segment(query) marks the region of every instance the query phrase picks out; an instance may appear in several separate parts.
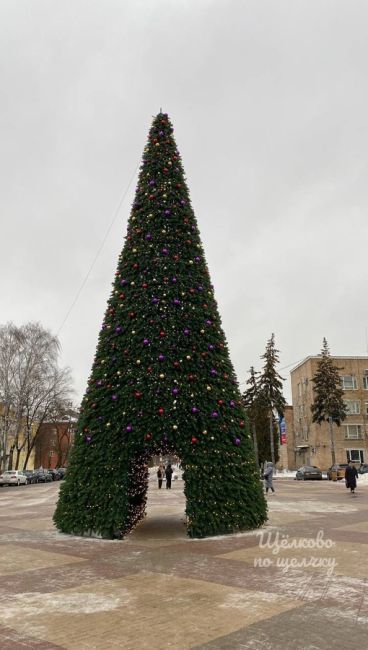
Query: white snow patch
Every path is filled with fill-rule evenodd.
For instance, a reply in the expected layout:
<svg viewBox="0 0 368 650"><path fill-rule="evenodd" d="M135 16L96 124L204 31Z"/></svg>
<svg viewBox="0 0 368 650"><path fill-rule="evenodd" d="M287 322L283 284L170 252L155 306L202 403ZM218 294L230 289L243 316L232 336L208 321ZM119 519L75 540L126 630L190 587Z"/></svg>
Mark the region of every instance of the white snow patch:
<svg viewBox="0 0 368 650"><path fill-rule="evenodd" d="M339 513L347 513L356 512L358 509L350 505L326 503L327 502L310 500L300 501L278 501L274 499L268 501L269 511L276 511L298 513L302 512Z"/></svg>
<svg viewBox="0 0 368 650"><path fill-rule="evenodd" d="M279 594L275 593L257 592L257 597L255 600L255 594L250 592L246 593L242 592L238 593L233 593L227 594L223 603L218 606L221 608L233 608L243 610L250 610L259 607L259 599L260 599L266 602L278 602L280 598Z"/></svg>
<svg viewBox="0 0 368 650"><path fill-rule="evenodd" d="M21 614L22 618L46 614L48 615L57 614L90 614L111 611L123 605L130 604L133 598L125 588L119 592L119 596L114 596L91 593L78 592L57 594L51 593L27 592L7 598L6 602L2 603L1 619L3 623L7 623Z"/></svg>

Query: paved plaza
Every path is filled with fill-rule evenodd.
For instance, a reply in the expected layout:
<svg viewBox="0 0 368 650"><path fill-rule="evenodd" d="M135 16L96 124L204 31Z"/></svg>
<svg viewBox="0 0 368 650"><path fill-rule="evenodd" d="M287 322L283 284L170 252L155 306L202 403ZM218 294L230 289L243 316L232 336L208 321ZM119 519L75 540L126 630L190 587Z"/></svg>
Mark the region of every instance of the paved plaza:
<svg viewBox="0 0 368 650"><path fill-rule="evenodd" d="M0 489L0 650L57 650L87 650L113 648L132 650L162 650L167 648L207 650L341 650L347 647L368 649L368 482L360 487L355 498L339 482L299 482L279 478L275 483L276 493L268 497L270 516L268 524L260 531L202 540L189 540L185 531L183 484L181 480L174 481L172 490L158 490L155 481L150 482L147 517L124 542L72 537L58 533L53 527L52 516L59 491L59 483Z"/></svg>

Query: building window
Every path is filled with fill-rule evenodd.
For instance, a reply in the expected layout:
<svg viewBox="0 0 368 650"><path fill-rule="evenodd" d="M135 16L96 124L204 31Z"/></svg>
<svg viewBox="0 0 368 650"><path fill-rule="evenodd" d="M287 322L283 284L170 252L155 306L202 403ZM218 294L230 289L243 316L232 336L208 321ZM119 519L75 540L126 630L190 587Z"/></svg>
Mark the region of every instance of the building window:
<svg viewBox="0 0 368 650"><path fill-rule="evenodd" d="M367 416L368 414L368 402L365 402L365 412Z"/></svg>
<svg viewBox="0 0 368 650"><path fill-rule="evenodd" d="M343 390L353 390L357 389L357 381L355 376L351 375L344 375L346 376L341 376L341 381Z"/></svg>
<svg viewBox="0 0 368 650"><path fill-rule="evenodd" d="M345 439L361 439L362 437L361 429L361 425L351 424L353 425L344 425L345 433Z"/></svg>
<svg viewBox="0 0 368 650"><path fill-rule="evenodd" d="M298 383L297 385L298 395L300 398L302 394L302 390L301 383Z"/></svg>
<svg viewBox="0 0 368 650"><path fill-rule="evenodd" d="M364 463L364 451L361 449L348 449L350 450L346 450L347 458L348 462L350 460L354 462L363 463Z"/></svg>
<svg viewBox="0 0 368 650"><path fill-rule="evenodd" d="M364 371L363 382L363 388L366 390L368 390L368 370L366 370Z"/></svg>
<svg viewBox="0 0 368 650"><path fill-rule="evenodd" d="M345 404L347 408L347 415L359 415L360 413L360 401L350 400L345 400Z"/></svg>
<svg viewBox="0 0 368 650"><path fill-rule="evenodd" d="M299 421L304 415L304 405L300 405L299 408Z"/></svg>

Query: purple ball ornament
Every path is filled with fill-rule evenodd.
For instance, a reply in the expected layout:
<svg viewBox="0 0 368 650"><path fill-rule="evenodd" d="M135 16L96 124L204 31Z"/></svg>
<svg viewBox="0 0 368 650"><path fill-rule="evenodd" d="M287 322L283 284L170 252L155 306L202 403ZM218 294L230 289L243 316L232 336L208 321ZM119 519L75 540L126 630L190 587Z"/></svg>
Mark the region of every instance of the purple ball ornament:
<svg viewBox="0 0 368 650"><path fill-rule="evenodd" d="M213 351L215 348L216 347L212 344L209 344L208 346L208 350Z"/></svg>
<svg viewBox="0 0 368 650"><path fill-rule="evenodd" d="M202 286L198 286L197 289L198 292L202 292L203 291L203 287Z"/></svg>
<svg viewBox="0 0 368 650"><path fill-rule="evenodd" d="M128 281L124 278L120 280L120 284L123 286L127 285L128 283Z"/></svg>
<svg viewBox="0 0 368 650"><path fill-rule="evenodd" d="M177 278L175 277L172 278L172 283L176 284L177 280Z"/></svg>
<svg viewBox="0 0 368 650"><path fill-rule="evenodd" d="M179 389L175 387L172 390L172 394L175 396L177 396L179 392Z"/></svg>
<svg viewBox="0 0 368 650"><path fill-rule="evenodd" d="M118 399L118 396L115 394L112 395L112 400L115 401Z"/></svg>
<svg viewBox="0 0 368 650"><path fill-rule="evenodd" d="M181 304L181 302L178 298L174 298L176 299L173 299L173 304L176 305L176 306Z"/></svg>
<svg viewBox="0 0 368 650"><path fill-rule="evenodd" d="M92 437L88 435L86 437L85 435L85 440L87 444L90 444L92 441Z"/></svg>
<svg viewBox="0 0 368 650"><path fill-rule="evenodd" d="M133 428L131 424L129 424L128 426L127 424L126 431L127 432L129 433L132 432Z"/></svg>
<svg viewBox="0 0 368 650"><path fill-rule="evenodd" d="M237 437L237 438L234 439L234 445L239 446L241 443L241 439Z"/></svg>
<svg viewBox="0 0 368 650"><path fill-rule="evenodd" d="M158 304L159 300L157 297L153 297L151 302L153 303L151 304Z"/></svg>
<svg viewBox="0 0 368 650"><path fill-rule="evenodd" d="M229 405L232 409L233 408L236 406L235 401L231 400L229 403Z"/></svg>
<svg viewBox="0 0 368 650"><path fill-rule="evenodd" d="M191 414L196 414L200 412L200 410L196 407L192 407L191 412L193 413Z"/></svg>
<svg viewBox="0 0 368 650"><path fill-rule="evenodd" d="M120 334L123 330L124 329L120 326L118 326L115 328L115 332L118 334Z"/></svg>
<svg viewBox="0 0 368 650"><path fill-rule="evenodd" d="M164 211L164 213L167 217L168 216L171 214L171 210L167 209Z"/></svg>
<svg viewBox="0 0 368 650"><path fill-rule="evenodd" d="M150 344L150 340L146 338L143 340L143 344L145 345L149 345Z"/></svg>
<svg viewBox="0 0 368 650"><path fill-rule="evenodd" d="M149 183L150 186L154 186L155 185L155 181L153 180L152 179Z"/></svg>
<svg viewBox="0 0 368 650"><path fill-rule="evenodd" d="M190 330L187 328L186 327L183 331L184 335L187 336L190 334Z"/></svg>
<svg viewBox="0 0 368 650"><path fill-rule="evenodd" d="M162 252L163 255L168 255L168 250L169 249L163 248L161 252Z"/></svg>
<svg viewBox="0 0 368 650"><path fill-rule="evenodd" d="M164 361L165 359L165 354L164 356L161 352L158 357L159 362L160 361Z"/></svg>
<svg viewBox="0 0 368 650"><path fill-rule="evenodd" d="M214 368L212 368L210 372L210 373L212 376L216 376L218 374L216 369Z"/></svg>
<svg viewBox="0 0 368 650"><path fill-rule="evenodd" d="M195 259L195 262L199 263L201 259L199 256L197 256L193 259Z"/></svg>
<svg viewBox="0 0 368 650"><path fill-rule="evenodd" d="M145 237L146 240L148 241L152 240L152 236L151 233L147 233L147 235Z"/></svg>
<svg viewBox="0 0 368 650"><path fill-rule="evenodd" d="M217 418L219 414L217 413L219 412L213 411L211 415L211 417L216 418Z"/></svg>
<svg viewBox="0 0 368 650"><path fill-rule="evenodd" d="M212 325L212 321L208 319L207 321L206 319L206 325L211 326Z"/></svg>

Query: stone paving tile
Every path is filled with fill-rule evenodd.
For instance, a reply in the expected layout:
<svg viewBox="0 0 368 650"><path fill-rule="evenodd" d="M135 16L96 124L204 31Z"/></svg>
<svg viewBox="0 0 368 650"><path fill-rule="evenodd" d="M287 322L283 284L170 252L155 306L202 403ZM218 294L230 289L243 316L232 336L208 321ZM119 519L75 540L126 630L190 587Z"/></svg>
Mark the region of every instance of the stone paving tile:
<svg viewBox="0 0 368 650"><path fill-rule="evenodd" d="M322 609L317 605L310 604L245 627L229 635L214 640L208 643L194 646L194 650L345 650L352 647L365 650L367 646L368 624L366 620L360 620L349 613L345 615L340 609L326 608Z"/></svg>
<svg viewBox="0 0 368 650"><path fill-rule="evenodd" d="M14 648L21 650L21 649L38 650L63 650L63 646L56 645L47 641L43 641L22 635L18 634L15 630L0 625L0 630L1 650L14 650Z"/></svg>
<svg viewBox="0 0 368 650"><path fill-rule="evenodd" d="M279 480L275 497L268 497L270 520L263 530L202 540L190 540L186 535L182 482L174 482L172 491L157 490L155 483L150 486L147 517L123 542L74 537L60 534L52 527L52 515L57 498L58 483L0 491L0 649L103 650L108 647L139 650L173 648L182 650L198 648L280 650L321 650L345 648L347 644L366 648L368 612L368 526L368 486L359 490L359 498L352 499L341 485L324 482L317 484ZM275 559L271 549L260 548L260 535L315 539L320 530L336 544L333 550L340 565L330 576L320 567L285 568L273 562L268 566L254 566L254 560ZM298 562L303 560L304 549L293 549L289 556ZM325 548L318 557L329 557Z"/></svg>

